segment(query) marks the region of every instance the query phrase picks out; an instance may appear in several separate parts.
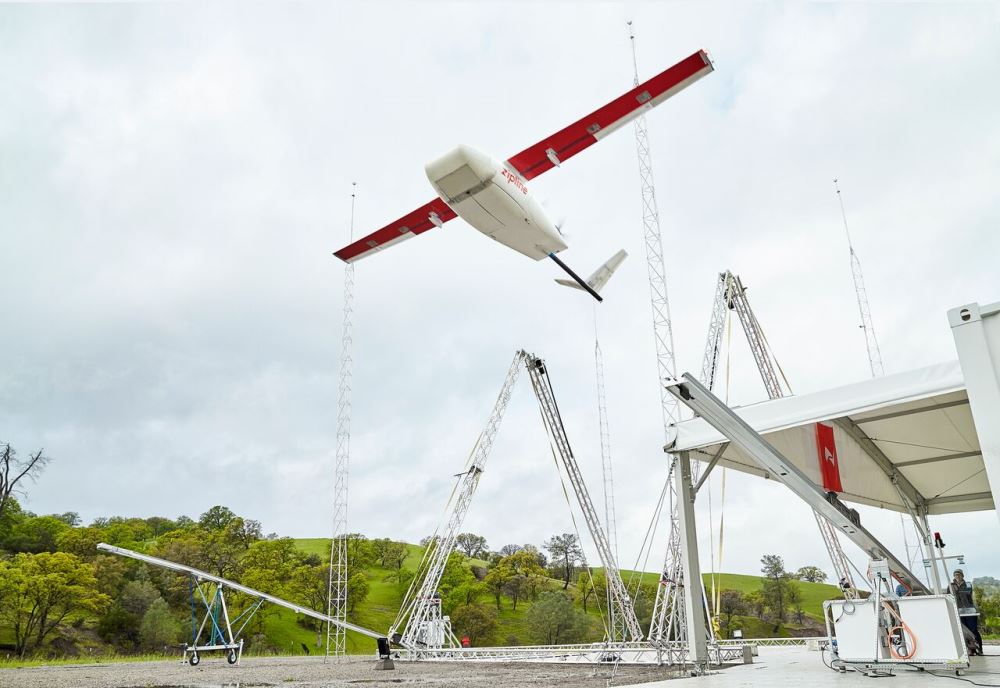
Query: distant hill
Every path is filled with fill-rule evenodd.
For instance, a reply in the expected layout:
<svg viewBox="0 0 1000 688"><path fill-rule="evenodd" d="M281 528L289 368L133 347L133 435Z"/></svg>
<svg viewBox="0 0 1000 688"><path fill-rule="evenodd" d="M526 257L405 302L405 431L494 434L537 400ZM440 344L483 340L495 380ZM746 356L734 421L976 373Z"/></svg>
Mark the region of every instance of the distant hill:
<svg viewBox="0 0 1000 688"><path fill-rule="evenodd" d="M374 566L366 570L370 583L369 597L357 608L352 620L357 624L376 630L386 631L395 618L405 592L392 578L393 571ZM317 634L300 626L292 612L277 609L266 621L265 627L269 642L276 647L291 654L302 654L303 644L315 653L323 653L323 647L316 648ZM530 644L526 618L532 602L520 601L516 612L512 610L509 601L505 600L499 615L499 628L495 636L497 644ZM838 589L833 585L798 582L803 598L803 609L812 628L822 621L822 601L838 597ZM773 625L752 617L739 617L737 625L742 628L745 637L778 637L796 634L802 629L793 625L782 625L776 630ZM716 586L720 589L731 589L746 593L763 588L763 580L756 576L736 574L716 574ZM318 555L324 559L329 557L330 540L326 538L295 539L295 544L305 553ZM363 636L347 632L348 653L369 653L375 651L375 642ZM603 625L596 605L591 604L588 612L592 619L591 642L603 639ZM412 570L417 567L423 552L422 546L410 544L405 566ZM642 573L644 583L654 583L659 579L656 573ZM706 590L711 590L711 574L704 574ZM622 571L625 581L634 580L632 571ZM552 589L561 589L562 582L552 580ZM485 563L469 561L469 565Z"/></svg>

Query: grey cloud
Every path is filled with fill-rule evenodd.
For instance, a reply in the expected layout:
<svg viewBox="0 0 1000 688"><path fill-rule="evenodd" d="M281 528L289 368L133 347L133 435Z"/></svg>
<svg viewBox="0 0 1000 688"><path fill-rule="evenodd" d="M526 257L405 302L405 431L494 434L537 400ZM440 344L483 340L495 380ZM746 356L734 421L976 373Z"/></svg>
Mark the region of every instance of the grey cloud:
<svg viewBox="0 0 1000 688"><path fill-rule="evenodd" d="M0 82L9 101L0 111L0 310L10 334L0 345L0 435L22 449L45 446L55 459L27 505L39 512L78 510L87 518L108 514L196 514L218 502L262 520L266 529L301 536L324 536L328 527L335 432L342 268L329 254L346 239L351 181L358 181L357 234L368 231L433 197L421 165L459 141L506 156L571 121L632 83L622 7L596 4L567 19L564 6L299 4L249 8L230 4L1 7ZM743 7L635 6L640 68L647 75L702 46L710 50L718 71L649 115L680 369L699 367L716 272L729 267L743 275L763 325L797 393L865 377L867 368L831 177L840 176L888 370L901 370L955 356L943 312L961 302L998 299L995 193L1000 145L991 67L997 63L996 10L989 5L777 5ZM548 358L562 409L595 496L599 486L591 303L552 284L553 270L500 249L457 221L358 265L350 521L355 529L414 540L429 533L490 408L514 349L524 346ZM570 264L586 272L622 246L632 255L611 284L598 316L607 372L622 559L632 563L665 475L632 137L627 128L532 185L571 234ZM522 381L468 523L495 544L540 540L571 527L531 395ZM792 565L826 561L806 509L777 486L730 473L727 488L727 569L753 572L762 550L781 552ZM976 554L985 572L1000 566L959 523L996 536L996 518L981 514L938 519L954 532L952 547ZM731 401L748 404L765 396L738 335L731 360ZM866 519L888 539L900 540L897 515L866 511ZM709 552L707 503L699 505L705 561Z"/></svg>

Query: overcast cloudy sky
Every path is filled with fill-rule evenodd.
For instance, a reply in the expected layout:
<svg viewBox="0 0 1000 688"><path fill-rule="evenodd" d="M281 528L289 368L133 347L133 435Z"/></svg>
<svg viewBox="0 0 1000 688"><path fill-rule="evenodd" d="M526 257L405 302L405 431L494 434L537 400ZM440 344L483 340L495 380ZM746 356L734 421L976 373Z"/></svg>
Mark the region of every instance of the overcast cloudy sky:
<svg viewBox="0 0 1000 688"><path fill-rule="evenodd" d="M24 453L42 447L54 459L25 505L38 513L79 511L86 521L102 515L195 515L220 502L282 534L319 537L329 533L344 266L329 254L347 240L351 181L358 181L356 232L366 233L433 198L422 165L461 141L504 159L631 87L633 71L624 21L636 20L640 73L646 78L702 47L710 51L717 71L648 115L680 371L699 367L716 274L727 267L742 275L762 324L796 393L866 378L868 367L832 178L839 177L888 373L955 358L945 310L964 303L1000 300L1000 88L1000 10L996 4L777 4L280 3L266 7L211 3L0 7L0 424L0 437ZM430 532L493 402L514 350L523 347L546 358L575 449L597 498L600 470L593 363L594 311L585 295L553 286L554 265L532 263L456 221L357 265L351 529L414 541ZM632 565L666 474L642 240L637 165L631 128L627 127L532 184L572 238L565 259L585 274L620 247L631 253L597 310L605 363L623 564ZM466 528L486 535L491 546L541 540L572 527L526 378L512 402ZM725 506L726 570L756 573L761 553L780 553L789 567L828 563L808 508L776 484L730 474ZM968 554L971 575L1000 574L1000 527L992 512L933 519L954 552ZM731 402L750 403L765 397L741 336L733 337ZM901 541L898 515L863 508L864 522L890 542ZM698 504L704 559L708 565L708 504Z"/></svg>

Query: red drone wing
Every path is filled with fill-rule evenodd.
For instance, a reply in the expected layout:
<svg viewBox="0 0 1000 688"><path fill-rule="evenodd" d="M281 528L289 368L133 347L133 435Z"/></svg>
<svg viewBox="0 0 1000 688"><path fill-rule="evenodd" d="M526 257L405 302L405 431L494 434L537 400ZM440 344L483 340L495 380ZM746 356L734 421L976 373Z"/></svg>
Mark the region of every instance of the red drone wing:
<svg viewBox="0 0 1000 688"><path fill-rule="evenodd" d="M592 113L510 158L507 162L528 181L563 162L635 118L645 110L654 107L712 71L713 65L704 51L699 51L636 87ZM426 231L456 217L456 213L439 197L398 220L339 250L334 255L346 262L353 262L394 244Z"/></svg>
<svg viewBox="0 0 1000 688"><path fill-rule="evenodd" d="M528 181L565 161L638 116L645 110L654 107L712 71L713 66L705 51L701 50L662 72L588 115L510 158L507 162Z"/></svg>
<svg viewBox="0 0 1000 688"><path fill-rule="evenodd" d="M456 213L440 198L435 199L397 220L337 251L334 255L346 262L350 263L372 254L394 244L429 230L456 217Z"/></svg>

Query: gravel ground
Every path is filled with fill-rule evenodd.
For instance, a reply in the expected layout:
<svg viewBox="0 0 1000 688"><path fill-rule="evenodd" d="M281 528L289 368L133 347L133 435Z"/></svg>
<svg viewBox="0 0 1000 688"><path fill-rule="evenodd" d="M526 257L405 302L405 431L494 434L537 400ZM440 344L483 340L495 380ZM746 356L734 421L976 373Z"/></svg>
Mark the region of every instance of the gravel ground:
<svg viewBox="0 0 1000 688"><path fill-rule="evenodd" d="M223 658L206 657L198 667L191 667L178 661L65 665L10 669L0 669L0 688L125 688L130 687L163 688L252 688L267 686L371 686L375 687L400 685L433 688L515 688L535 686L551 686L561 688L606 688L610 668L591 665L504 663L409 663L396 661L396 671L375 671L375 659L353 657L344 662L324 664L321 658L244 658L238 667L228 666ZM620 666L614 682L618 686L670 678L670 671L662 666Z"/></svg>

